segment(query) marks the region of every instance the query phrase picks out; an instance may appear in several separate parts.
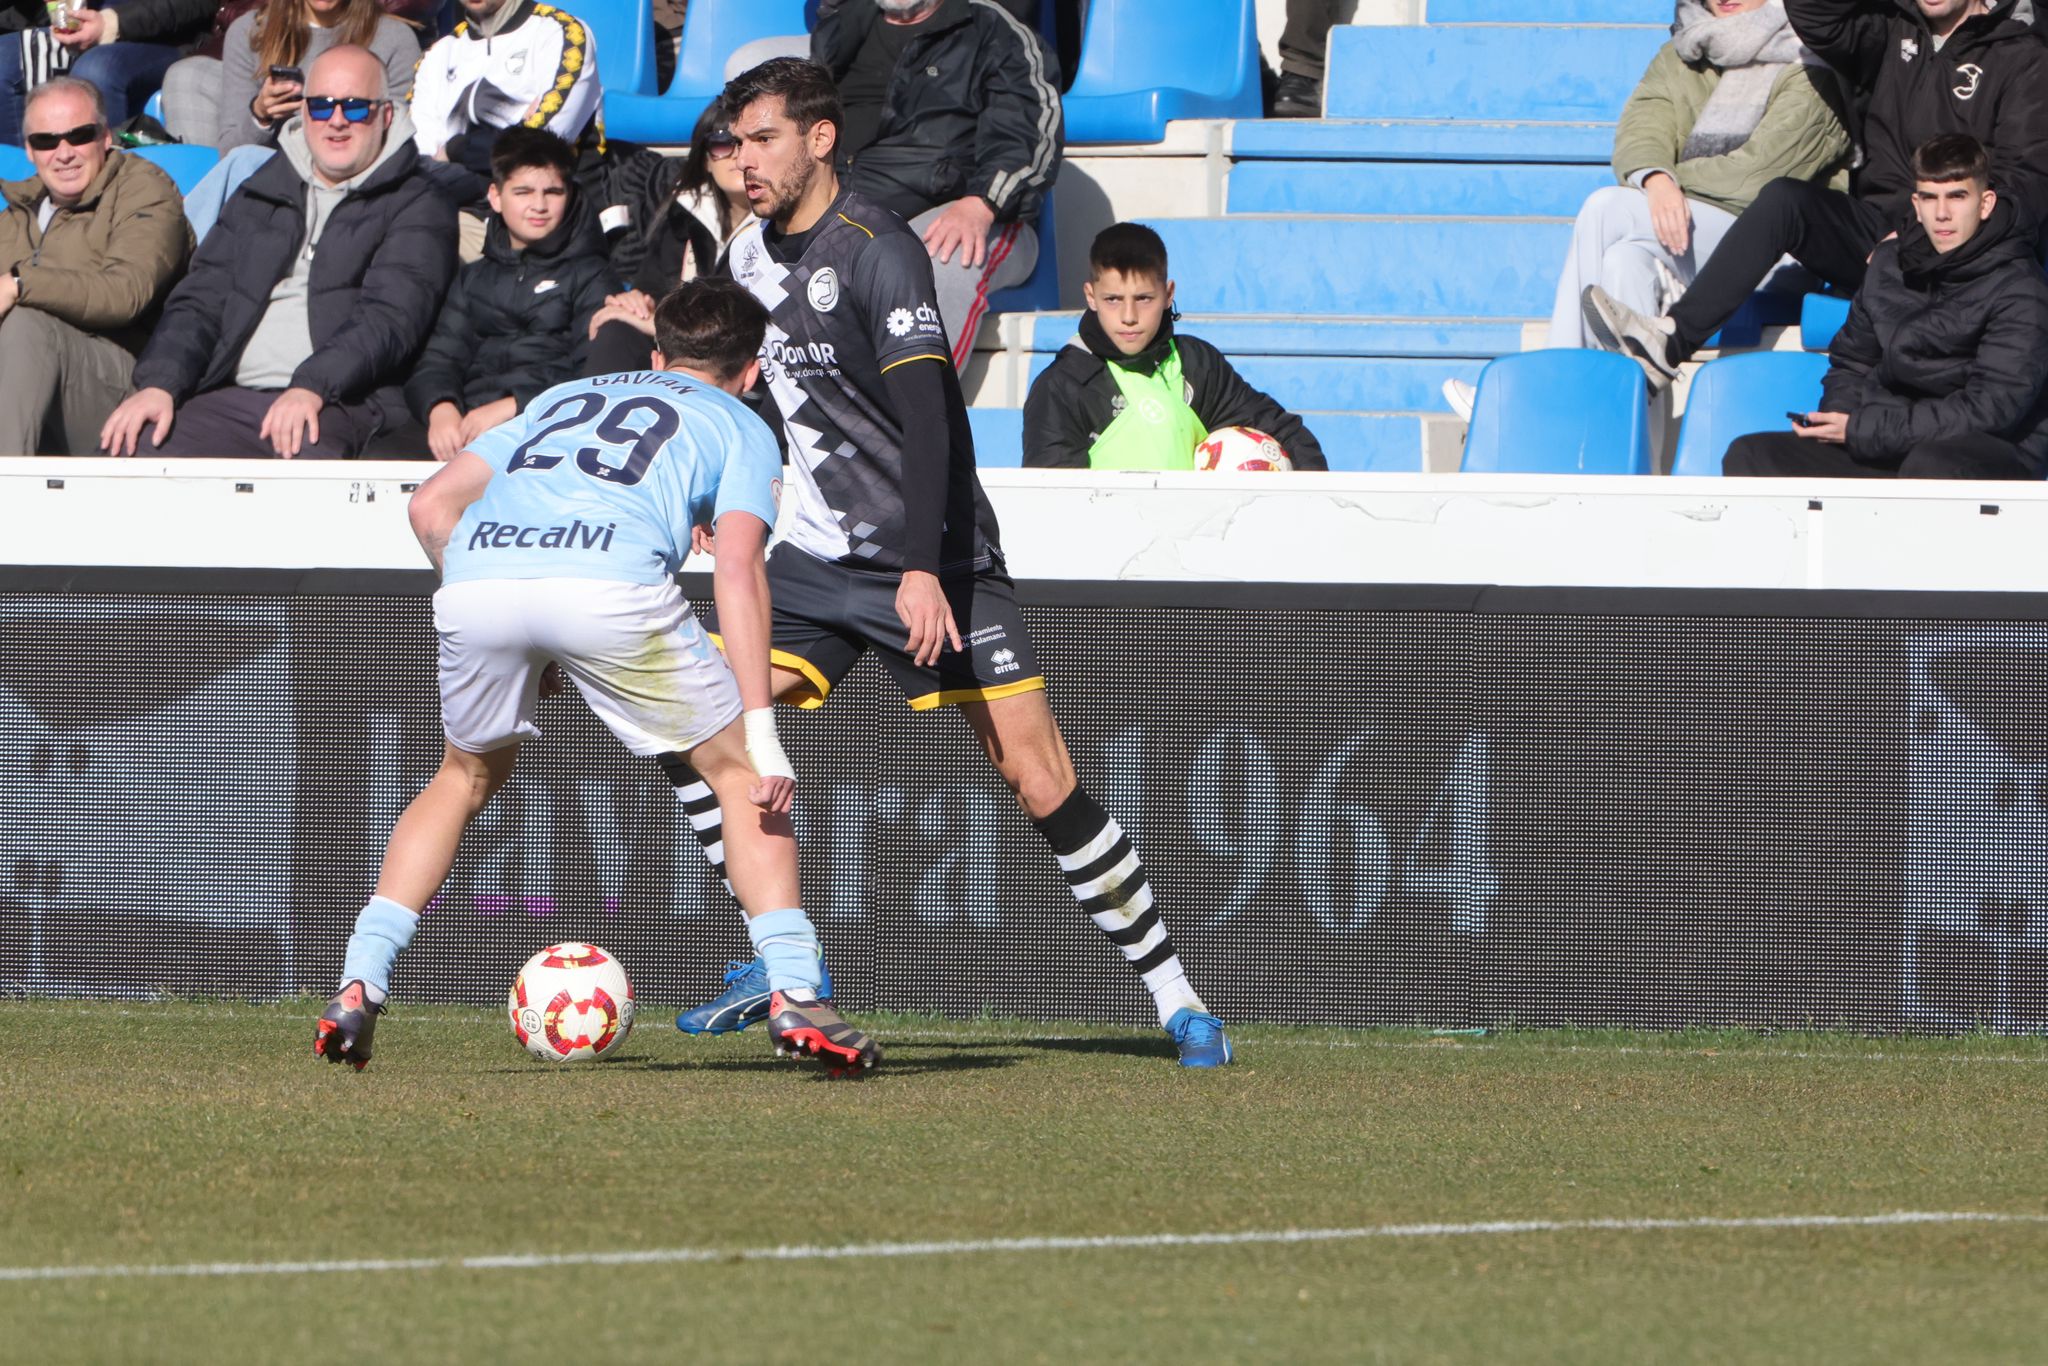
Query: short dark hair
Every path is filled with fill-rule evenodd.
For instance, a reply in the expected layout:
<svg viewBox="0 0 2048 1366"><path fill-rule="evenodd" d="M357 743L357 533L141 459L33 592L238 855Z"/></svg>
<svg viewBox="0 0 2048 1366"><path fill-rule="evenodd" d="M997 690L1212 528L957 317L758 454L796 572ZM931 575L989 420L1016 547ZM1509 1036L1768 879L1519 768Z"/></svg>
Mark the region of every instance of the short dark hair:
<svg viewBox="0 0 2048 1366"><path fill-rule="evenodd" d="M745 107L762 98L781 97L785 112L796 124L801 133L807 133L818 122L831 122L836 132L845 127L841 98L829 70L817 62L786 56L766 61L740 74L725 86L722 98L731 116L736 120Z"/></svg>
<svg viewBox="0 0 2048 1366"><path fill-rule="evenodd" d="M681 285L663 298L655 311L655 345L666 361L706 373L721 382L735 378L759 353L770 317L768 311L746 288L727 278L700 277Z"/></svg>
<svg viewBox="0 0 2048 1366"><path fill-rule="evenodd" d="M1921 144L1913 152L1912 167L1916 181L1939 183L1970 181L1989 185L1989 160L1986 150L1976 138L1966 133L1951 133L1934 136Z"/></svg>
<svg viewBox="0 0 2048 1366"><path fill-rule="evenodd" d="M1147 275L1163 281L1168 278L1168 258L1166 246L1157 232L1141 224L1120 221L1104 229L1095 237L1089 251L1090 277L1098 277L1109 270L1128 276Z"/></svg>
<svg viewBox="0 0 2048 1366"><path fill-rule="evenodd" d="M515 126L500 131L493 143L490 158L493 184L502 186L518 171L550 167L559 173L565 185L573 189L577 155L575 149L556 133L544 129Z"/></svg>

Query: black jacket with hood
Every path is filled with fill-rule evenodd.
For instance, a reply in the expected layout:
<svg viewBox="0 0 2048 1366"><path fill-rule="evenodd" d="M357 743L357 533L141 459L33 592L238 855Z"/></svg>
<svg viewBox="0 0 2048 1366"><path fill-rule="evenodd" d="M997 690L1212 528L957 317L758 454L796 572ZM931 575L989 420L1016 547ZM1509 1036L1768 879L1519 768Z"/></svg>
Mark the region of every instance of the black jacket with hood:
<svg viewBox="0 0 2048 1366"><path fill-rule="evenodd" d="M1862 113L1859 138L1864 160L1853 176L1855 194L1880 208L1900 228L1911 222L1912 152L1921 143L1941 133L1970 133L1990 151L1992 185L2013 207L2026 231L2039 237L2048 221L2048 44L2033 26L2033 0L1992 0L1988 12L1963 21L1938 50L1915 0L1784 0L1791 24L1804 43L1843 74Z"/></svg>
<svg viewBox="0 0 2048 1366"><path fill-rule="evenodd" d="M1166 360L1169 344L1177 343L1187 403L1209 431L1245 425L1274 437L1299 470L1327 470L1327 463L1319 443L1300 418L1243 380L1216 347L1190 335L1175 335L1172 316L1163 319L1159 334L1145 350L1129 358L1120 354L1092 311L1083 313L1077 337L1068 343L1032 384L1024 406L1023 429L1024 466L1042 468L1089 468L1091 448L1122 410L1123 394L1107 367L1111 362L1150 375Z"/></svg>
<svg viewBox="0 0 2048 1366"><path fill-rule="evenodd" d="M422 171L402 109L388 131L385 150L323 222L311 224L314 247L305 301L312 351L295 369L290 384L317 393L327 403L357 402L385 388L377 403L393 419L404 404L397 385L424 345L457 264L456 207ZM161 387L177 402L233 383L245 347L269 308L272 291L289 276L308 235L309 172L301 169L304 141L297 116L284 129L280 154L267 161L230 197L173 293L132 374L134 388Z"/></svg>
<svg viewBox="0 0 2048 1366"><path fill-rule="evenodd" d="M2048 281L2011 209L2002 199L1973 239L1943 256L1918 225L1878 247L1846 321L1830 346L1831 365L1824 383L1823 411L1848 414L1847 449L1860 462L1895 467L1913 447L1929 441L1974 434L1990 434L2015 444L2037 476L2048 469Z"/></svg>
<svg viewBox="0 0 2048 1366"><path fill-rule="evenodd" d="M501 217L493 214L487 224L483 258L463 266L448 294L423 355L405 386L406 402L415 418L425 424L436 404L450 401L466 412L510 395L522 411L542 391L580 375L589 346L588 323L608 294L616 291L602 233L582 194L577 194L561 226L523 252L516 249Z"/></svg>
<svg viewBox="0 0 2048 1366"><path fill-rule="evenodd" d="M1057 61L1035 32L990 0L943 0L936 12L921 23L896 63L875 142L855 153L844 182L909 219L933 207L975 194L988 201L998 222L1033 221L1058 171L1063 135ZM825 0L811 39L811 55L842 81L882 13L872 0Z"/></svg>

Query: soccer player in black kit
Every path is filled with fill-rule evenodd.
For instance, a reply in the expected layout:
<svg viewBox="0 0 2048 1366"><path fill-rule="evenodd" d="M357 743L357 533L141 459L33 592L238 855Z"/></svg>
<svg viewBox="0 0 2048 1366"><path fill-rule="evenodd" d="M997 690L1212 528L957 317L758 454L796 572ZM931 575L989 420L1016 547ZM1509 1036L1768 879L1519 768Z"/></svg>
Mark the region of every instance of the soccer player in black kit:
<svg viewBox="0 0 2048 1366"><path fill-rule="evenodd" d="M925 247L900 218L840 183L833 160L842 113L829 72L810 61L777 58L740 75L725 89L754 220L736 235L726 253L730 271L772 314L761 353L762 375L783 421L793 467L794 526L769 558L774 684L780 700L815 707L870 649L916 710L957 706L1050 848L1082 907L1142 978L1185 1066L1216 1067L1231 1061L1227 1035L1190 986L1154 902L1145 869L1120 826L1078 783L1003 564L995 516L976 475L971 434ZM765 1017L767 989L758 961L734 967L722 996L677 1018L685 1032L723 1033ZM677 754L662 761L714 865L723 874L716 802Z"/></svg>

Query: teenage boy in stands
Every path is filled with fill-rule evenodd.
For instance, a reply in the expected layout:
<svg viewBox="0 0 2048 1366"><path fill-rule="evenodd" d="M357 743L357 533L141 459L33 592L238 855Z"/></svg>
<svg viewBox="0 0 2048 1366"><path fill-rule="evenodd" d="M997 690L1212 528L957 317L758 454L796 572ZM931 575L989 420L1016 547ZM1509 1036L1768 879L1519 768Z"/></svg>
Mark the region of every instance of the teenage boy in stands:
<svg viewBox="0 0 2048 1366"><path fill-rule="evenodd" d="M1299 418L1245 382L1212 344L1174 332L1173 288L1165 245L1156 231L1136 223L1117 223L1099 233L1090 247L1091 278L1083 287L1087 305L1076 336L1034 382L1024 408L1024 464L1031 467L1169 470L1194 468L1194 449L1212 431L1242 424L1274 436L1298 469L1327 470L1320 444Z"/></svg>
<svg viewBox="0 0 2048 1366"><path fill-rule="evenodd" d="M545 129L513 127L495 138L483 258L463 267L442 308L425 351L405 386L406 404L423 429L413 429L439 461L450 461L477 437L517 415L541 392L578 376L589 346L589 324L612 285L604 238L573 180L577 154L571 144Z"/></svg>
<svg viewBox="0 0 2048 1366"><path fill-rule="evenodd" d="M1726 234L1684 294L1660 317L1648 317L1592 285L1585 290L1583 315L1594 345L1627 355L1642 365L1653 393L1669 385L1683 363L1738 309L1786 253L1828 283L1845 288L1860 287L1874 246L1913 224L1913 149L1942 133L1967 132L1988 148L1991 178L2025 233L2039 244L2048 213L2048 56L2027 4L1986 0L1784 0L1798 37L1839 72L1864 112L1860 142L1864 153L1849 195L1791 177L1769 182Z"/></svg>
<svg viewBox="0 0 2048 1366"><path fill-rule="evenodd" d="M1877 247L1847 321L1831 345L1820 412L1806 414L1792 430L1744 436L1732 444L1723 465L1728 475L2009 479L2041 479L2048 459L2048 285L2013 207L1992 189L1986 149L1965 133L1933 138L1914 153L1913 227Z"/></svg>

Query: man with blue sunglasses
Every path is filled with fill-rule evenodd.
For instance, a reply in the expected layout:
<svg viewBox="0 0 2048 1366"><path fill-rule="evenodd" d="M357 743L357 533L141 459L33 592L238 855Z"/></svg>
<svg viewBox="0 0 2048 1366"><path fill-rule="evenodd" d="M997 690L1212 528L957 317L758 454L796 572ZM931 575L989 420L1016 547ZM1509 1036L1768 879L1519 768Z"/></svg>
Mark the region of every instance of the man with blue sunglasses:
<svg viewBox="0 0 2048 1366"><path fill-rule="evenodd" d="M455 206L423 175L407 113L388 98L382 61L362 47L342 45L324 51L308 69L304 112L284 125L277 155L243 182L202 244L133 371L136 391L115 410L100 434L110 455L353 458L407 416L400 386L431 331L455 268Z"/></svg>

